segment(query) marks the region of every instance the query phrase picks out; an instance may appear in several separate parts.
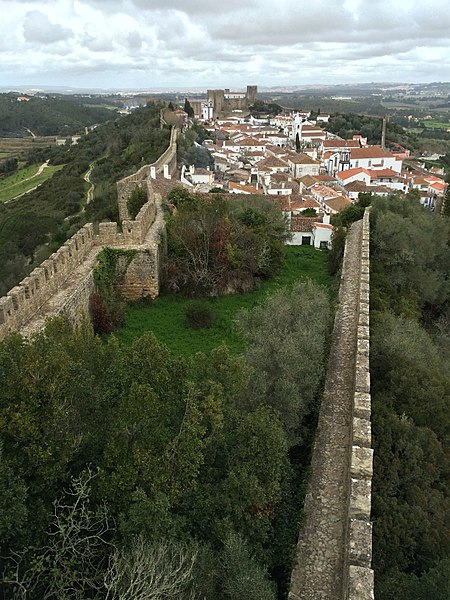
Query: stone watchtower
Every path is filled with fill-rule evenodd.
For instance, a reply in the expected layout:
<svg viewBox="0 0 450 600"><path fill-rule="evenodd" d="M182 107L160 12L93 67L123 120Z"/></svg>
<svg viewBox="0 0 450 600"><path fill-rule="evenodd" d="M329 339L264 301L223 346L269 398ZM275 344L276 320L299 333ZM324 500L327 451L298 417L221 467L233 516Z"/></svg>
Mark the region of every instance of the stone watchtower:
<svg viewBox="0 0 450 600"><path fill-rule="evenodd" d="M257 86L253 85L248 85L247 88L247 94L246 94L248 106L249 106L253 105L256 100L257 92Z"/></svg>
<svg viewBox="0 0 450 600"><path fill-rule="evenodd" d="M225 103L224 90L207 90L207 96L208 102L212 102L213 104L214 116L218 116L221 112L222 113L225 107Z"/></svg>

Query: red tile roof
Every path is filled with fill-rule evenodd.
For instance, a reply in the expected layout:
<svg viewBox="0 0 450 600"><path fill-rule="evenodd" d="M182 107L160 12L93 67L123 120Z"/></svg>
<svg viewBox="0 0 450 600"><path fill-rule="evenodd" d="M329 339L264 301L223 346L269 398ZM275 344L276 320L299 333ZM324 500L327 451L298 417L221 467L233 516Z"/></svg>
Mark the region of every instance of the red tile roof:
<svg viewBox="0 0 450 600"><path fill-rule="evenodd" d="M378 170L371 169L366 171L371 175L371 179L376 179L381 177L385 178L400 177L402 176L397 172L392 169L388 168L384 169L376 169Z"/></svg>
<svg viewBox="0 0 450 600"><path fill-rule="evenodd" d="M344 171L340 171L336 173L336 177L341 181L345 181L350 178L356 175L358 175L362 173L366 174L370 176L370 175L369 171L363 168L359 167L358 168L354 168L348 169Z"/></svg>
<svg viewBox="0 0 450 600"><path fill-rule="evenodd" d="M320 162L312 158L306 154L302 153L298 154L292 153L287 157L288 160L294 164L320 164Z"/></svg>
<svg viewBox="0 0 450 600"><path fill-rule="evenodd" d="M350 150L352 159L361 159L386 158L396 158L393 154L384 150L379 146L369 146L362 148L351 148Z"/></svg>
<svg viewBox="0 0 450 600"><path fill-rule="evenodd" d="M323 140L323 146L324 150L335 148L360 148L360 143L356 140L331 139Z"/></svg>
<svg viewBox="0 0 450 600"><path fill-rule="evenodd" d="M294 232L312 232L313 227L317 221L317 217L312 217L292 216L290 222L290 230Z"/></svg>
<svg viewBox="0 0 450 600"><path fill-rule="evenodd" d="M344 209L350 204L351 204L351 200L346 197L340 196L338 196L324 201L324 204L333 210L339 212Z"/></svg>
<svg viewBox="0 0 450 600"><path fill-rule="evenodd" d="M329 224L319 223L314 223L314 226L319 228L330 229L334 229L333 225Z"/></svg>

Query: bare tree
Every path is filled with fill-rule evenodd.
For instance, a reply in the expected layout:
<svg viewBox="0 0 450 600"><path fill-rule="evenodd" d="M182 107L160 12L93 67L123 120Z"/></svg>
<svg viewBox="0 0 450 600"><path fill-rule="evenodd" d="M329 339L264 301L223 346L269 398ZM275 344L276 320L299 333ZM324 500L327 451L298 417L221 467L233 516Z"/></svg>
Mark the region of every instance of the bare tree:
<svg viewBox="0 0 450 600"><path fill-rule="evenodd" d="M194 565L198 554L197 550L181 544L176 545L170 542L162 541L155 543L149 543L142 537L138 537L134 541L131 549L117 551L111 556L110 566L105 577L105 585L107 592L104 600L194 600L197 596L191 588Z"/></svg>
<svg viewBox="0 0 450 600"><path fill-rule="evenodd" d="M109 555L114 546L107 540L115 528L107 513L106 506L101 506L94 511L89 507L89 498L92 480L96 475L88 468L80 477L74 480L71 487L61 500L54 502L54 509L48 534L49 542L46 546L25 551L10 558L11 569L4 575L4 583L10 586L16 598L25 599L36 597L45 600L56 598L60 600L82 600L90 593L103 590L103 579Z"/></svg>

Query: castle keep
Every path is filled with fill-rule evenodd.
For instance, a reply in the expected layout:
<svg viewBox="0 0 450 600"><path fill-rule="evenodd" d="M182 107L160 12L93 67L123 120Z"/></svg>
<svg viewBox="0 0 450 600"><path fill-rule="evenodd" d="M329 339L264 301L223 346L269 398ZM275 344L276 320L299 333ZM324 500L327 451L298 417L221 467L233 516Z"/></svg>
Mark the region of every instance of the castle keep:
<svg viewBox="0 0 450 600"><path fill-rule="evenodd" d="M248 85L246 92L231 91L228 89L208 90L206 99L193 99L189 101L194 111L195 116L206 120L231 116L234 112L248 113L250 107L256 101L257 91L257 86Z"/></svg>

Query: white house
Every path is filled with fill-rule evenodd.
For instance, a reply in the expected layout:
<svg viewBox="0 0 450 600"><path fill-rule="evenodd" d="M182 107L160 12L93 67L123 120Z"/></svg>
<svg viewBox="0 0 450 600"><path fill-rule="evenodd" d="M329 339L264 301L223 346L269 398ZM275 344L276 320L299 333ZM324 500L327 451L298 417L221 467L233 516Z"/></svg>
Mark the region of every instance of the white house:
<svg viewBox="0 0 450 600"><path fill-rule="evenodd" d="M320 123L328 123L330 118L330 115L326 113L319 113L316 119L317 122Z"/></svg>
<svg viewBox="0 0 450 600"><path fill-rule="evenodd" d="M385 169L391 169L400 174L402 169L402 160L400 159L390 152L384 150L379 146L369 146L361 148L350 148L350 164L348 168L363 168L372 170Z"/></svg>
<svg viewBox="0 0 450 600"><path fill-rule="evenodd" d="M260 194L263 192L255 187L255 186L247 184L243 184L231 181L230 181L228 185L229 193L240 194L245 194L249 195L254 194Z"/></svg>
<svg viewBox="0 0 450 600"><path fill-rule="evenodd" d="M292 153L288 155L287 159L291 172L294 177L299 178L308 175L314 176L319 175L320 169L320 162L303 153L298 154Z"/></svg>
<svg viewBox="0 0 450 600"><path fill-rule="evenodd" d="M214 181L214 173L210 169L198 168L191 164L190 169L185 171L185 177L189 180L195 185L202 185L200 184L212 185Z"/></svg>
<svg viewBox="0 0 450 600"><path fill-rule="evenodd" d="M286 243L292 245L311 245L318 249L331 248L331 239L334 227L330 224L329 215L324 215L322 223L318 217L291 216L290 221L290 230L292 234L292 239Z"/></svg>
<svg viewBox="0 0 450 600"><path fill-rule="evenodd" d="M358 181L364 182L365 185L370 185L371 181L371 176L368 170L361 168L354 168L343 171L336 172L335 176L339 183L343 186L345 186L353 182Z"/></svg>

